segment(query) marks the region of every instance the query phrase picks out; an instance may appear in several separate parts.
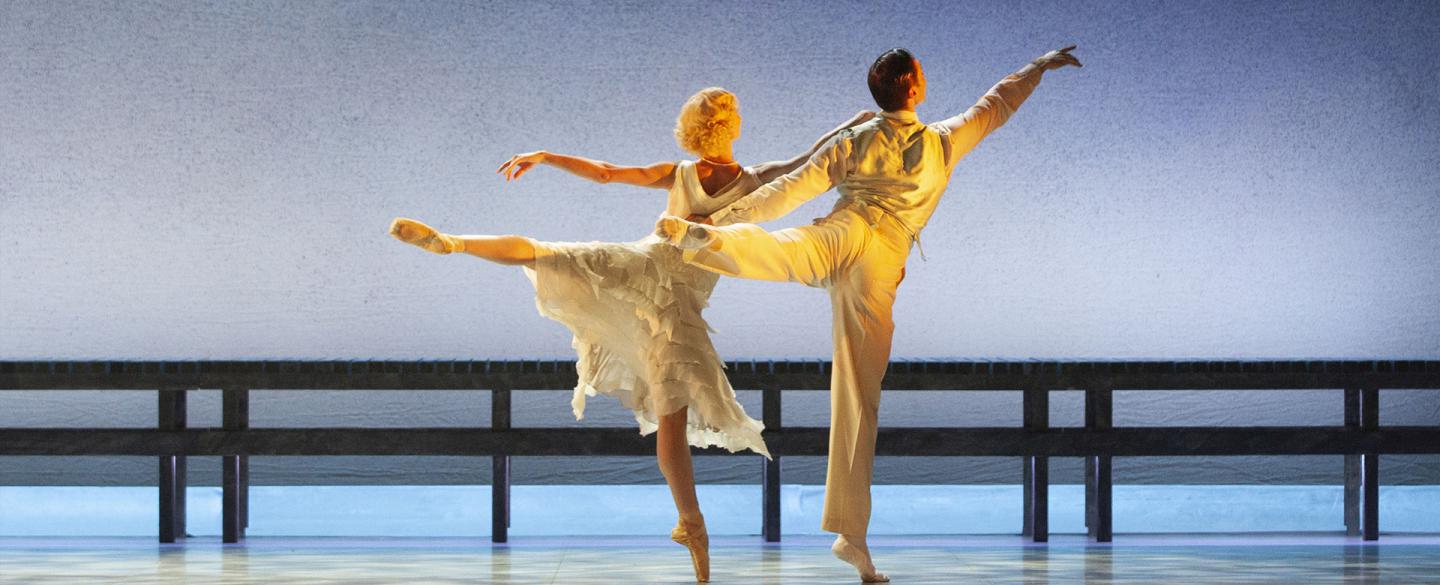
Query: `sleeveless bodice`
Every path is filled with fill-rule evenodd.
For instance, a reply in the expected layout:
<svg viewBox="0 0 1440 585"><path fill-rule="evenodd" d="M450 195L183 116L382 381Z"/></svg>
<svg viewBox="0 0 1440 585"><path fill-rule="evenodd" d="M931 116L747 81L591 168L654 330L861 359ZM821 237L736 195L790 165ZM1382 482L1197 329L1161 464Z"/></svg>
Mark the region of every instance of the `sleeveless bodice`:
<svg viewBox="0 0 1440 585"><path fill-rule="evenodd" d="M736 201L759 187L759 180L751 168L744 166L738 176L712 196L705 191L697 173L695 161L681 161L676 165L667 203L666 214L684 218L692 214L711 215L727 208Z"/></svg>

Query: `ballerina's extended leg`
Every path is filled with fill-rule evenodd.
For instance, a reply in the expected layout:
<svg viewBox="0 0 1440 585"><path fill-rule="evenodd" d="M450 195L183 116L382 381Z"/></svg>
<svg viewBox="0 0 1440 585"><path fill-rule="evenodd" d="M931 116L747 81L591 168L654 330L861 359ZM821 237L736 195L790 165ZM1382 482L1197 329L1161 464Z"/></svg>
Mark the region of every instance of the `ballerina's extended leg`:
<svg viewBox="0 0 1440 585"><path fill-rule="evenodd" d="M888 576L876 570L871 559L864 537L856 536L847 536L841 533L836 539L832 546L832 552L838 558L854 566L864 583L881 583L890 581Z"/></svg>
<svg viewBox="0 0 1440 585"><path fill-rule="evenodd" d="M397 239L437 254L448 254L463 251L464 245L458 237L440 233L423 222L407 218L395 218L390 227L390 234Z"/></svg>
<svg viewBox="0 0 1440 585"><path fill-rule="evenodd" d="M437 254L464 253L500 264L533 266L536 255L535 245L529 238L511 235L499 236L453 235L439 232L432 227L419 221L407 218L397 218L391 223L390 234L397 239Z"/></svg>

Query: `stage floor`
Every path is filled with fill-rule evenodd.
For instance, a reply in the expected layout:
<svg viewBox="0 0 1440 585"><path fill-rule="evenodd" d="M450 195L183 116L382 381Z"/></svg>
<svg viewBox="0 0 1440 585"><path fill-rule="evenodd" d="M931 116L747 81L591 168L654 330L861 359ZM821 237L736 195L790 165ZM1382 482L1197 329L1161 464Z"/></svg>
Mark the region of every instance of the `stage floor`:
<svg viewBox="0 0 1440 585"><path fill-rule="evenodd" d="M470 539L311 539L253 538L240 545L223 545L213 538L193 538L183 545L162 545L141 538L0 538L0 583L421 583L578 584L692 583L688 557L681 547L660 538L524 538L503 546ZM1330 535L1118 535L1118 544L1094 545L1079 536L1058 535L1047 545L1026 544L1019 536L959 537L875 537L872 547L878 564L898 584L1012 583L1440 583L1440 535L1385 535L1379 544ZM776 584L856 583L852 572L829 554L827 537L802 536L769 546L752 537L713 538L712 583Z"/></svg>

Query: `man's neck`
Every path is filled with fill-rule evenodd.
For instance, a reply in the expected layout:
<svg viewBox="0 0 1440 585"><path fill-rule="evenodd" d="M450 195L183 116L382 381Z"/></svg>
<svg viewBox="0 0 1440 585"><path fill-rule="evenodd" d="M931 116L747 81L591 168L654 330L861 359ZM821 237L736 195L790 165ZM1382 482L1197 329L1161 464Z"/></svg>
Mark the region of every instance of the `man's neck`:
<svg viewBox="0 0 1440 585"><path fill-rule="evenodd" d="M911 108L904 108L896 110L881 111L880 116L893 120L904 122L918 122L918 118L912 106Z"/></svg>

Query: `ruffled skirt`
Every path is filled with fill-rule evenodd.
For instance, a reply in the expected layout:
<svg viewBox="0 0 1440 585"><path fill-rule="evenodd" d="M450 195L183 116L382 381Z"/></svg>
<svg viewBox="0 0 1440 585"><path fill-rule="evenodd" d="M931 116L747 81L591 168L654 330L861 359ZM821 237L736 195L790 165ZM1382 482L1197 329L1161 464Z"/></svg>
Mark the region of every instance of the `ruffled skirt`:
<svg viewBox="0 0 1440 585"><path fill-rule="evenodd" d="M587 397L603 394L616 397L635 414L642 436L657 431L659 417L687 406L687 439L695 447L719 446L733 452L745 449L770 457L761 435L763 424L746 415L724 373L724 366L712 344L708 325L701 316L718 276L685 263L679 250L652 237L629 243L594 242L588 243L536 242L536 266L525 271L536 290L536 304L540 314L566 325L573 334L572 347L576 350L578 381L571 405L577 420L582 418Z"/></svg>

